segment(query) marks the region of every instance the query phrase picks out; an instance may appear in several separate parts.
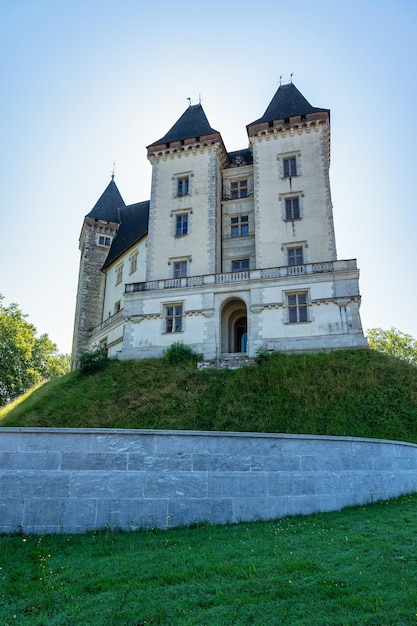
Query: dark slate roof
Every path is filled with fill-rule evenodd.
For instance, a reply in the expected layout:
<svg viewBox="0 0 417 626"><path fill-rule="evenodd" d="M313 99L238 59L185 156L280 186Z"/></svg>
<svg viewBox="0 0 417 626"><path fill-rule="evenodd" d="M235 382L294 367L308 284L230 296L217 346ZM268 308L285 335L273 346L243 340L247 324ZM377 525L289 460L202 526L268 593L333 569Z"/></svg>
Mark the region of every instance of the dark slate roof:
<svg viewBox="0 0 417 626"><path fill-rule="evenodd" d="M102 269L106 268L118 258L123 253L146 235L148 231L149 201L144 201L124 207L120 212L120 226L111 246L106 260Z"/></svg>
<svg viewBox="0 0 417 626"><path fill-rule="evenodd" d="M253 163L253 158L252 151L248 148L240 150L227 153L229 158L230 163L229 167L234 168L232 167L237 167L245 165L249 165Z"/></svg>
<svg viewBox="0 0 417 626"><path fill-rule="evenodd" d="M105 221L119 223L120 219L119 212L126 206L113 178L91 211L86 217L88 217Z"/></svg>
<svg viewBox="0 0 417 626"><path fill-rule="evenodd" d="M291 84L280 85L273 98L262 117L248 125L249 126L256 124L278 120L292 117L305 115L317 112L329 112L328 109L313 107L295 86L292 82Z"/></svg>
<svg viewBox="0 0 417 626"><path fill-rule="evenodd" d="M165 136L146 147L147 148L176 141L200 137L217 133L219 132L211 128L201 104L196 105L190 105L187 109Z"/></svg>

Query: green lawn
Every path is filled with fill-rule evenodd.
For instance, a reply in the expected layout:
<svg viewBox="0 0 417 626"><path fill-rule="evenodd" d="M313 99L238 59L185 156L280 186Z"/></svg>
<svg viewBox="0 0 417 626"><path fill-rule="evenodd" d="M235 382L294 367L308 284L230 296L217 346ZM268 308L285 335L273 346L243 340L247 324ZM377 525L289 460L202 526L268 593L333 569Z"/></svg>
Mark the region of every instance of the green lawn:
<svg viewBox="0 0 417 626"><path fill-rule="evenodd" d="M152 530L130 533L121 533L104 531L82 535L32 536L0 536L0 621L1 625L60 626L133 626L150 625L183 626L297 625L314 626L399 626L417 625L417 494L389 501L337 512L303 517L290 517L276 521L224 526L205 526L165 531Z"/></svg>

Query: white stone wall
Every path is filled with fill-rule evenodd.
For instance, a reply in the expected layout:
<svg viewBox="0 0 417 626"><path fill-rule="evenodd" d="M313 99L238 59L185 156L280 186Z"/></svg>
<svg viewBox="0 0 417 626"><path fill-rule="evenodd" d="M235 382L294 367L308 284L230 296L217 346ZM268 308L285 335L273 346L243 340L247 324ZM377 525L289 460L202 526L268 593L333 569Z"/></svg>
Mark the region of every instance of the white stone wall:
<svg viewBox="0 0 417 626"><path fill-rule="evenodd" d="M188 276L206 274L216 272L216 252L219 235L217 229L221 182L219 178L219 167L217 161L217 145L212 144L175 151L168 151L162 155L153 155L151 159L153 167L153 184L149 222L149 248L147 274L147 280L153 280L173 277L173 265L175 261L185 260L188 264ZM176 215L188 212L189 220L189 233L182 236L175 236ZM185 176L189 176L189 195L177 196L177 179Z"/></svg>
<svg viewBox="0 0 417 626"><path fill-rule="evenodd" d="M215 283L215 276L205 278L202 284L191 287L182 286L125 294L125 319L126 323L122 358L142 358L146 356L161 356L166 348L174 342L181 341L202 353L206 359L219 358L227 342L222 341L222 333L227 332L227 323L223 318L223 306L233 298L243 302L246 308L248 332L248 355L253 357L260 345L275 350L311 350L365 346L359 314L360 299L355 264L350 262L350 270L345 269L345 262L338 262L343 267L341 271L266 279L262 279L260 271L257 277L224 283ZM289 324L286 294L295 291L308 291L308 322ZM182 304L184 313L182 332L165 332L164 306L175 303Z"/></svg>
<svg viewBox="0 0 417 626"><path fill-rule="evenodd" d="M251 139L254 158L254 177L257 267L266 268L287 265L287 245L299 245L303 247L305 263L336 260L336 250L333 224L328 165L327 123L259 134ZM285 221L285 198L299 195L301 214L301 220ZM297 176L284 178L283 159L294 156L297 160Z"/></svg>

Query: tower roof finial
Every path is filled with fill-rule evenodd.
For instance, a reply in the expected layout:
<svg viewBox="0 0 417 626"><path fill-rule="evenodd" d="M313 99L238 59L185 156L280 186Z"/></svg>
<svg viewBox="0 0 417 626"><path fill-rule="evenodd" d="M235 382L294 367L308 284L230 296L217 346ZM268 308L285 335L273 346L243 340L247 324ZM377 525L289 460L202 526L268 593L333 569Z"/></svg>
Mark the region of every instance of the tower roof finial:
<svg viewBox="0 0 417 626"><path fill-rule="evenodd" d="M112 180L114 180L115 176L115 160L113 163L113 167L111 177Z"/></svg>

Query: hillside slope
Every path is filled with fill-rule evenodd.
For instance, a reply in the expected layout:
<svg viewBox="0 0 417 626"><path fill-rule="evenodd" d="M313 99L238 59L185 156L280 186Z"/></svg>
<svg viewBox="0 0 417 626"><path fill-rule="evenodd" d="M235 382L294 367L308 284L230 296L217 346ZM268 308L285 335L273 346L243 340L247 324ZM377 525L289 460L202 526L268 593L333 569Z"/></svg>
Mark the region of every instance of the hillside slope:
<svg viewBox="0 0 417 626"><path fill-rule="evenodd" d="M111 361L104 371L88 376L82 376L76 372L45 384L16 406L0 411L0 426L187 429L294 433L370 437L403 440L417 443L417 367L368 349L328 353L294 355L275 353L265 362L231 371L223 370L197 371L195 364L171 365L162 360L131 361L127 362Z"/></svg>

